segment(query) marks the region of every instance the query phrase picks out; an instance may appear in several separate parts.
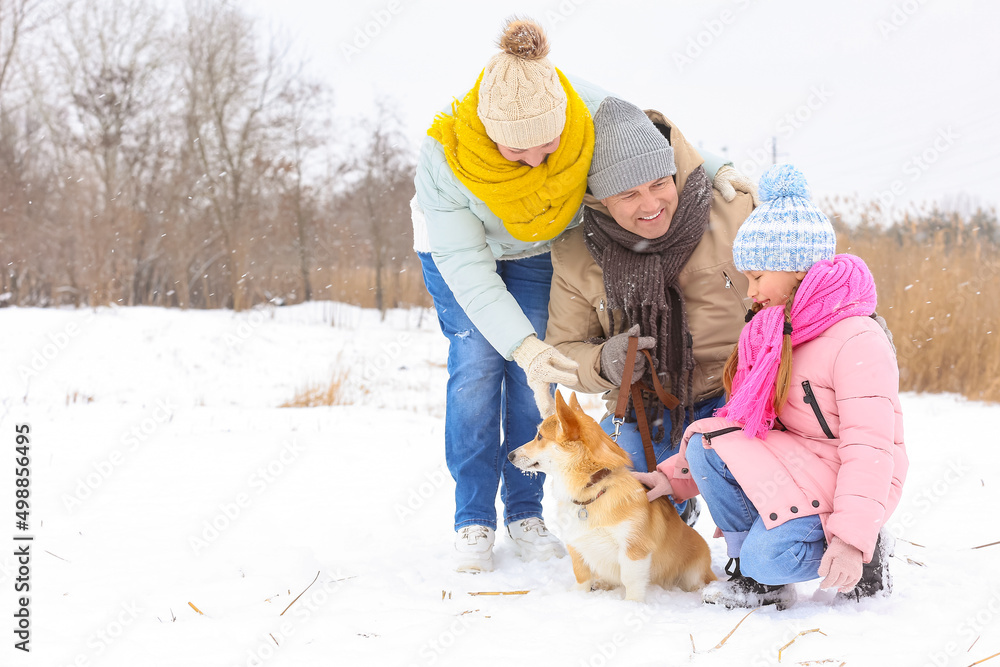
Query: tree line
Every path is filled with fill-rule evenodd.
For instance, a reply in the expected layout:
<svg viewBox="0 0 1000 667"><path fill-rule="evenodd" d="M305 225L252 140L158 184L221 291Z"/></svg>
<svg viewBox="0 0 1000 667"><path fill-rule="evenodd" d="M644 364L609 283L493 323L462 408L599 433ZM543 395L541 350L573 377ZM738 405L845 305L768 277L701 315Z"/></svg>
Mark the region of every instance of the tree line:
<svg viewBox="0 0 1000 667"><path fill-rule="evenodd" d="M328 298L382 308L426 301L413 252L408 203L413 194L414 158L389 101L347 132L330 121L334 90L306 73L305 58L236 4L222 0L187 0L183 5L153 0L0 0L0 305L41 306L151 305L190 308L247 308L262 302L285 303ZM347 134L361 138L352 144L342 139Z"/></svg>

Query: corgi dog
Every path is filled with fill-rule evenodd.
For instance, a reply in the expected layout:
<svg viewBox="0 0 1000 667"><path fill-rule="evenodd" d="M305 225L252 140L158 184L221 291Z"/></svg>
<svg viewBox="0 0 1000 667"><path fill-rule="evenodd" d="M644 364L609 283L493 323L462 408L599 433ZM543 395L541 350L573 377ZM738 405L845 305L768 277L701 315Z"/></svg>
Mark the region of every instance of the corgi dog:
<svg viewBox="0 0 1000 667"><path fill-rule="evenodd" d="M649 502L643 485L630 474L631 459L580 406L574 393L568 405L556 391L556 412L541 423L536 439L510 452L508 459L524 472L542 472L550 476L557 499L558 524L570 555L578 589L586 591L624 586L626 600L644 601L648 585L654 583L665 588L676 587L686 591L695 591L716 579L711 569L710 549L704 539L681 520L671 502L665 496Z"/></svg>

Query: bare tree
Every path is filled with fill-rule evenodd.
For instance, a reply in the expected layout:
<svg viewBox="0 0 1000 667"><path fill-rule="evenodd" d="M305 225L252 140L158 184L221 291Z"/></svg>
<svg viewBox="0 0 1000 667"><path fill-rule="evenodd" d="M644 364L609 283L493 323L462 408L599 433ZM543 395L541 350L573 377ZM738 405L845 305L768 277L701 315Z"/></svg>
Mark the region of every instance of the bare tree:
<svg viewBox="0 0 1000 667"><path fill-rule="evenodd" d="M39 0L0 0L0 103L2 103L5 85L8 81L21 39L38 23L31 22L38 9Z"/></svg>
<svg viewBox="0 0 1000 667"><path fill-rule="evenodd" d="M113 301L130 305L142 302L153 262L159 252L160 236L151 224L149 198L163 163L163 123L169 72L163 59L166 29L163 11L149 0L120 0L110 3L99 0L84 0L68 5L61 28L67 39L55 44L60 100L64 100L69 122L55 122L51 128L53 135L86 159L99 185L96 207L84 223L94 232L87 236L94 269L105 288L92 296L99 301Z"/></svg>
<svg viewBox="0 0 1000 667"><path fill-rule="evenodd" d="M288 40L264 39L257 22L232 0L189 0L180 13L164 0L0 0L0 267L0 304L149 304L188 307L247 307L265 300L343 298L384 309L398 304L413 266L407 203L412 195L412 157L390 104L385 101L360 134L360 146L348 150L328 129L329 90L305 76Z"/></svg>
<svg viewBox="0 0 1000 667"><path fill-rule="evenodd" d="M311 158L329 137L325 134L329 126L319 111L326 107L329 95L326 85L299 77L286 91L283 102L287 118L284 124L287 129L288 158L286 162L288 177L285 189L286 198L290 200L291 218L299 273L303 287L303 298L307 301L312 299L313 292L310 274L313 242L309 239L316 237L313 224L316 213L315 197L307 183L307 172L312 166Z"/></svg>
<svg viewBox="0 0 1000 667"><path fill-rule="evenodd" d="M44 16L39 10L39 0L0 0L0 259L4 268L0 282L0 305L25 302L30 293L38 292L39 272L29 265L27 251L37 243L37 225L30 224L41 207L31 208L31 188L45 188L45 178L38 170L38 151L29 151L29 146L37 145L39 126L25 108L25 95L15 89L17 66L27 36L44 23Z"/></svg>
<svg viewBox="0 0 1000 667"><path fill-rule="evenodd" d="M184 65L183 73L187 97L186 122L189 146L202 172L201 189L209 201L215 224L228 255L225 262L234 309L242 309L251 305L247 279L250 270L247 226L253 223L255 214L253 197L258 178L270 167L268 150L280 128L271 123L295 73L286 69L287 48L281 48L273 38L263 57L258 48L254 19L234 5L203 0L190 0L187 6L187 28L183 37Z"/></svg>
<svg viewBox="0 0 1000 667"><path fill-rule="evenodd" d="M413 194L414 165L408 142L389 100L383 98L378 101L374 119L362 124L363 132L369 138L350 165L353 179L347 199L353 203L355 233L364 240L370 250L375 282L375 304L384 317L388 305L386 298L389 276L397 276L402 260L409 254L412 243L409 202Z"/></svg>

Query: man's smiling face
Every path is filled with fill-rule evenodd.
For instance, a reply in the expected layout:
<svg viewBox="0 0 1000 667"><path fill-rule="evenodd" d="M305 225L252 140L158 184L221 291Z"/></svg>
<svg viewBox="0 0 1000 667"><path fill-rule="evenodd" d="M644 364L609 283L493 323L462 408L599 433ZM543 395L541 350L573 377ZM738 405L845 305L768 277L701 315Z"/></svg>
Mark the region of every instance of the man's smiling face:
<svg viewBox="0 0 1000 667"><path fill-rule="evenodd" d="M643 184L601 200L617 223L625 229L646 239L652 240L661 237L668 231L678 204L678 193L672 175Z"/></svg>

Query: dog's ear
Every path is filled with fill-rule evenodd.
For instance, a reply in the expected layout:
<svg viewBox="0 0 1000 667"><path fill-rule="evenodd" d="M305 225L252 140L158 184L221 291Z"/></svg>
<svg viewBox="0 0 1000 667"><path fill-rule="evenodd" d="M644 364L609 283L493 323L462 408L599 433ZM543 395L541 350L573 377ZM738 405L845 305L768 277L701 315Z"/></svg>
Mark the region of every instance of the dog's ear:
<svg viewBox="0 0 1000 667"><path fill-rule="evenodd" d="M569 407L576 411L582 411L582 409L575 393L575 392L570 395Z"/></svg>
<svg viewBox="0 0 1000 667"><path fill-rule="evenodd" d="M577 416L573 409L567 405L560 392L557 389L556 396L556 414L558 422L558 428L559 440L564 441L574 441L580 439L580 424ZM576 403L575 393L571 398L571 402Z"/></svg>

